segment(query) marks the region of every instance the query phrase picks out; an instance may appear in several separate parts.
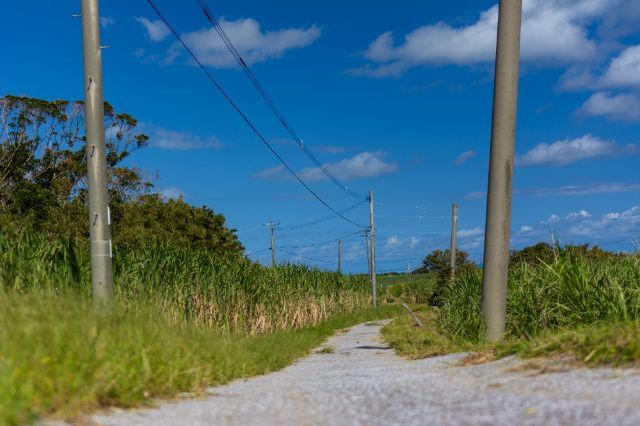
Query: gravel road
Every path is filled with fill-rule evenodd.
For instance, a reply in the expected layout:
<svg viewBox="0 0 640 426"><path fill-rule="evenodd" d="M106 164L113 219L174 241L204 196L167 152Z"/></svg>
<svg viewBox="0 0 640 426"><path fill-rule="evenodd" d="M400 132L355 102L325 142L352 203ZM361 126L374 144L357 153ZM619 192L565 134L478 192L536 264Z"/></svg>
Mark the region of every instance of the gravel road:
<svg viewBox="0 0 640 426"><path fill-rule="evenodd" d="M636 370L600 369L582 369L542 374L522 368L522 362L511 358L487 364L461 367L458 362L465 356L459 354L414 361L400 359L380 339L380 323L356 326L331 338L324 346L334 349L315 353L279 372L211 389L209 397L161 404L156 408L94 415L91 420L101 426L165 425L578 425L640 425L640 372Z"/></svg>

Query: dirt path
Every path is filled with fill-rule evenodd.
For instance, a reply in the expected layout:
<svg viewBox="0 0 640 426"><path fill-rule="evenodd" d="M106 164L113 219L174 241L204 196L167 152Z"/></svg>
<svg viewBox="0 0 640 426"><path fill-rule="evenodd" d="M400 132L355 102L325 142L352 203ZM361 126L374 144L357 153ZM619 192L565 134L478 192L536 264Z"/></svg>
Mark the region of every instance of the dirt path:
<svg viewBox="0 0 640 426"><path fill-rule="evenodd" d="M153 409L119 412L93 416L94 423L105 426L154 425L460 425L640 425L640 374L637 370L581 369L558 373L538 374L518 368L523 364L513 358L482 365L461 367L457 365L463 354L451 355L416 361L407 361L396 356L380 339L379 325L360 325L331 338L325 346L333 349L310 355L282 371L212 389L210 397L163 404Z"/></svg>

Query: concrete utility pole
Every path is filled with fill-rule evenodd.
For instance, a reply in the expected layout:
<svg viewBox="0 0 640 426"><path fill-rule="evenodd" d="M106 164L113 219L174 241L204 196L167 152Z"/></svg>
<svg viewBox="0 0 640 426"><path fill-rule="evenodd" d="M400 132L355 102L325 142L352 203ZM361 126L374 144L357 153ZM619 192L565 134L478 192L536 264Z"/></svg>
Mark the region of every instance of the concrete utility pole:
<svg viewBox="0 0 640 426"><path fill-rule="evenodd" d="M499 0L499 11L493 111L487 205L485 246L484 247L482 308L487 328L487 336L490 341L496 341L503 338L506 320L506 304L508 272L513 168L517 108L522 0Z"/></svg>
<svg viewBox="0 0 640 426"><path fill-rule="evenodd" d="M450 254L450 261L451 279L455 278L456 268L457 244L457 227L458 211L458 207L455 202L452 206L452 229L451 233Z"/></svg>
<svg viewBox="0 0 640 426"><path fill-rule="evenodd" d="M265 225L269 228L271 241L272 266L273 267L277 266L276 265L275 244L275 229L279 224L279 222L275 222L271 221Z"/></svg>
<svg viewBox="0 0 640 426"><path fill-rule="evenodd" d="M369 242L370 242L368 229L364 231L364 233L365 245L367 258L368 274L370 282L371 282L371 258L370 254Z"/></svg>
<svg viewBox="0 0 640 426"><path fill-rule="evenodd" d="M342 242L340 239L338 242L338 256L337 271L340 275L341 271L341 256L342 246Z"/></svg>
<svg viewBox="0 0 640 426"><path fill-rule="evenodd" d="M107 184L108 180L105 148L104 111L101 53L99 30L98 0L82 0L82 26L84 69L85 112L86 139L87 177L88 184L91 267L92 294L95 301L101 303L108 303L114 298L114 290L112 266L112 245L110 229L110 213L108 203L108 193Z"/></svg>
<svg viewBox="0 0 640 426"><path fill-rule="evenodd" d="M551 232L551 243L554 256L554 259L557 263L558 259L558 257L557 246L558 248L556 236L554 231L552 229Z"/></svg>
<svg viewBox="0 0 640 426"><path fill-rule="evenodd" d="M373 196L372 191L369 191L370 223L370 247L371 271L372 297L373 307L377 307L376 274L375 249L375 234L374 219Z"/></svg>

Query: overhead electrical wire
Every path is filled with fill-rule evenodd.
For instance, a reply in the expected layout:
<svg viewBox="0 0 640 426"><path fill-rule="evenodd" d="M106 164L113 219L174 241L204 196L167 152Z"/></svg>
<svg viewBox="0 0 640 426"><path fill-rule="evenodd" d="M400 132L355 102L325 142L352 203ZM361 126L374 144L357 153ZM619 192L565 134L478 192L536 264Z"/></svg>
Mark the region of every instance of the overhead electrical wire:
<svg viewBox="0 0 640 426"><path fill-rule="evenodd" d="M264 249L252 251L246 253L247 256L252 256L261 253L270 251L272 249L269 247Z"/></svg>
<svg viewBox="0 0 640 426"><path fill-rule="evenodd" d="M331 206L325 201L303 181L301 177L293 170L277 152L234 101L230 97L221 85L217 81L188 46L169 22L156 6L152 0L147 0L148 3L159 17L169 29L175 37L181 44L225 99L236 111L255 134L281 163L311 195L327 208L347 222L362 229L367 228L355 222L350 219Z"/></svg>
<svg viewBox="0 0 640 426"><path fill-rule="evenodd" d="M336 217L334 215L328 215L317 219L296 225L285 227L281 227L280 230L287 230L287 231L300 229L320 224L328 221ZM338 211L343 214L344 214L354 210L364 204L368 202L368 199L364 199L354 204Z"/></svg>
<svg viewBox="0 0 640 426"><path fill-rule="evenodd" d="M287 255L302 259L303 259L314 262L324 264L330 264L332 263L324 260L315 259L310 257L292 253L288 251L278 248L277 250Z"/></svg>
<svg viewBox="0 0 640 426"><path fill-rule="evenodd" d="M301 245L287 245L281 246L289 249L304 248L319 246L334 242L351 237L355 235L361 235L362 230L358 230L358 231L353 232L333 239L309 244Z"/></svg>
<svg viewBox="0 0 640 426"><path fill-rule="evenodd" d="M341 183L315 156L304 143L300 136L298 135L277 107L253 73L248 65L229 38L211 10L205 0L197 0L206 18L217 32L228 49L262 98L292 138L304 152L313 163L321 170L323 174L342 190L349 195L355 198L363 198L368 199L368 196L365 197L353 191L347 186Z"/></svg>
<svg viewBox="0 0 640 426"><path fill-rule="evenodd" d="M283 226L278 227L278 231L290 231L302 229L324 223L337 217L333 214L331 214L316 219L311 221L301 223L296 225L288 226L283 227ZM339 210L339 212L343 214L347 213L356 209L369 201L365 199L358 202L352 205ZM259 231L264 229L263 225L258 226L237 231L236 234L242 234Z"/></svg>

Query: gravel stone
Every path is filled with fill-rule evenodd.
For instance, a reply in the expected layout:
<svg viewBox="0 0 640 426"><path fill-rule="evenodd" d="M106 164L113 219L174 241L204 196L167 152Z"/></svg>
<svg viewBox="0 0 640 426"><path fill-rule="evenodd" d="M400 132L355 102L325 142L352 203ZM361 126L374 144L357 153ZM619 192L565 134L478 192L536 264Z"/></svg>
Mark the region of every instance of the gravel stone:
<svg viewBox="0 0 640 426"><path fill-rule="evenodd" d="M92 416L92 422L100 426L215 425L536 425L640 425L640 371L631 369L579 369L541 374L522 368L524 362L511 358L480 365L460 366L459 362L466 355L455 354L414 361L399 358L380 338L381 323L355 326L346 333L338 333L319 348L331 346L333 353L315 353L278 372L213 388L207 398L161 403L156 408L104 413Z"/></svg>

